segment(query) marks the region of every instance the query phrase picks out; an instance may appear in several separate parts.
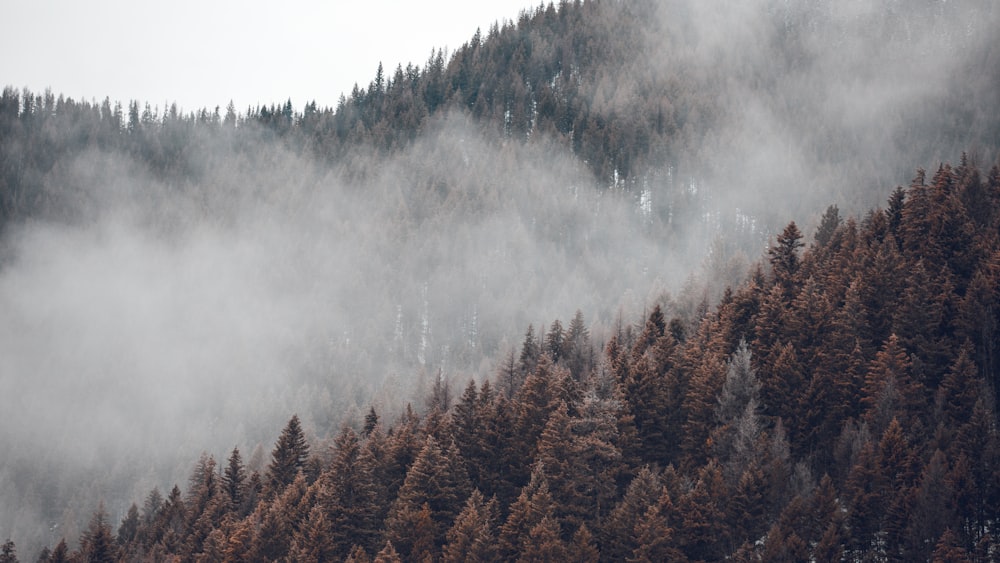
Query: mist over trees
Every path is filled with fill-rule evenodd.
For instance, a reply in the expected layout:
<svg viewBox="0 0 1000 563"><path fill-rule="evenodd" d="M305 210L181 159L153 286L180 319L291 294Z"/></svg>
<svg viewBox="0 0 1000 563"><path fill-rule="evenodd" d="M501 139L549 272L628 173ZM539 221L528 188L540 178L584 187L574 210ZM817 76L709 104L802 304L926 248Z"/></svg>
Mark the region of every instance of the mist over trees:
<svg viewBox="0 0 1000 563"><path fill-rule="evenodd" d="M338 560L383 557L602 559L929 559L938 550L980 558L996 550L997 241L1000 60L993 31L999 13L989 2L749 3L672 2L564 2L540 7L479 33L452 54L435 50L422 66L382 68L332 108L291 104L192 111L138 102L88 102L7 87L0 96L0 382L0 536L15 538L22 560L42 549L147 557ZM890 189L923 165L908 188Z"/></svg>

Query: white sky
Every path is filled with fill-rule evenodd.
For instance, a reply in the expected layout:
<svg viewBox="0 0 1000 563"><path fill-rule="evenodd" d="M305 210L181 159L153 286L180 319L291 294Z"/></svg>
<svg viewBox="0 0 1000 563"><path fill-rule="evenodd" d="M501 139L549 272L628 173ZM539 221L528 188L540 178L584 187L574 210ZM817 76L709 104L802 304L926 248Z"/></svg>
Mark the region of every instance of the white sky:
<svg viewBox="0 0 1000 563"><path fill-rule="evenodd" d="M530 0L357 0L292 0L263 2L259 0L174 0L169 2L142 0L2 0L0 27L0 86L27 87L39 93L46 88L76 99L148 102L161 108L174 101L185 111L226 106L231 98L241 113L250 105L282 103L290 97L297 111L310 99L322 106L335 106L341 93L349 94L355 82L367 87L380 61L390 76L398 63L424 65L433 48L447 48L450 53L472 37L478 26L485 35L493 21L515 20L520 10L539 4Z"/></svg>

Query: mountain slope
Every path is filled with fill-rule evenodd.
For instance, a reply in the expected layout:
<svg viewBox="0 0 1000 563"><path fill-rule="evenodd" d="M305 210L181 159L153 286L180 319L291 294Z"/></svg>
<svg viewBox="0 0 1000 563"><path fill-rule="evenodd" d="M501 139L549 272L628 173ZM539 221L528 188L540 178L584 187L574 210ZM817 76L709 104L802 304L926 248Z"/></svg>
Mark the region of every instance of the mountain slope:
<svg viewBox="0 0 1000 563"><path fill-rule="evenodd" d="M929 404L968 337L981 381L991 381L991 298L995 175L987 172L998 150L996 9L988 2L930 2L904 6L889 0L872 4L750 2L735 8L715 2L571 2L545 6L479 34L450 56L436 51L423 66L384 70L333 108L274 106L189 113L141 104L91 103L6 88L0 98L0 299L8 312L0 323L0 437L5 455L0 480L0 528L27 547L74 537L101 497L115 522L150 488L182 481L199 452L243 450L252 469L262 470L273 431L294 411L314 444L374 406L393 419L409 401L461 381L499 376L511 400L517 379L536 372L534 347L517 345L526 326L581 381L613 338L618 351L603 353L633 400L636 445L617 444L631 473L645 461L674 464L691 480L715 454L701 447L708 438L734 448L733 437L714 433L726 365L743 337L760 378L761 429L789 440L790 454L820 475L832 439L863 445L864 431L844 434L844 421L880 407L868 425L890 423L898 392L910 407ZM968 156L929 190L916 185L880 212L837 231L828 204L853 217L887 200L890 188L920 165L932 170L965 150ZM679 342L647 355L680 367L675 381L632 357L655 305L671 319L651 322ZM857 394L880 351L885 372L905 364L915 382L878 399ZM561 326L550 323L579 309L596 353L577 341L571 366L557 356ZM521 461L496 491L504 510L530 480L534 451L511 451ZM535 535L577 533L589 500L575 499ZM739 291L753 257L785 245L784 274L752 273L749 289ZM425 445L414 437L382 479L401 487L406 467ZM782 231L790 217L821 244L798 261L794 233ZM553 422L552 438L580 425L581 396L567 395L567 420ZM552 409L541 403L522 422L525 437L545 430ZM632 475L618 474L615 491L600 491L601 510L611 510ZM394 518L396 532L421 513L419 502ZM657 537L669 523L651 512L645 537ZM589 524L588 532L603 552L607 532ZM468 466L470 480L499 468ZM569 496L567 480L547 486ZM717 325L704 324L719 301ZM432 512L438 534L445 519ZM718 553L701 544L692 553Z"/></svg>

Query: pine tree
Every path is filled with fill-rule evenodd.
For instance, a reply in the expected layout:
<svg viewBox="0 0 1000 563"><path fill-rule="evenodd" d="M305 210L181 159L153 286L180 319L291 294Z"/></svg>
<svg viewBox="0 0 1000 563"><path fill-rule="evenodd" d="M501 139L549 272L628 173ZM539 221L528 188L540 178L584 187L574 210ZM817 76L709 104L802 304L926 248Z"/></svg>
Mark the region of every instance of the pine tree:
<svg viewBox="0 0 1000 563"><path fill-rule="evenodd" d="M287 556L295 533L307 519L315 499L315 491L307 485L305 476L299 472L293 482L286 487L279 496L269 503L261 503L255 513L249 517L257 522L253 544L256 557L271 561L275 561Z"/></svg>
<svg viewBox="0 0 1000 563"><path fill-rule="evenodd" d="M966 549L961 546L958 536L954 533L952 529L948 528L941 536L936 545L933 553L931 559L934 563L972 563L972 559Z"/></svg>
<svg viewBox="0 0 1000 563"><path fill-rule="evenodd" d="M393 545L391 541L387 540L385 546L378 553L372 563L402 563L402 560Z"/></svg>
<svg viewBox="0 0 1000 563"><path fill-rule="evenodd" d="M363 456L357 436L350 427L344 426L334 443L335 456L328 470L324 471L319 479L318 504L324 508L324 518L330 524L328 533L332 552L338 557L346 557L355 544L371 552L377 547L379 512L377 493L371 468Z"/></svg>
<svg viewBox="0 0 1000 563"><path fill-rule="evenodd" d="M839 216L839 208L835 205L830 205L824 213L821 219L820 224L814 236L817 247L826 247L832 239L835 232L842 222Z"/></svg>
<svg viewBox="0 0 1000 563"><path fill-rule="evenodd" d="M0 563L18 563L18 559L16 553L16 546L12 540L8 539L0 548Z"/></svg>
<svg viewBox="0 0 1000 563"><path fill-rule="evenodd" d="M534 330L533 325L529 325L522 344L518 365L518 369L521 375L521 381L535 371L541 352L540 346L534 334ZM509 397L513 397L519 389L511 387L508 391Z"/></svg>
<svg viewBox="0 0 1000 563"><path fill-rule="evenodd" d="M498 546L501 560L509 561L517 558L522 551L523 546L529 535L530 531L546 517L554 517L553 499L550 493L547 479L544 468L541 463L536 463L532 470L530 483L521 490L517 499L510 507L508 516L501 528L498 540Z"/></svg>
<svg viewBox="0 0 1000 563"><path fill-rule="evenodd" d="M767 507L768 496L767 480L762 470L755 464L744 469L737 482L731 498L727 506L729 525L733 532L733 540L736 545L745 542L754 542L766 532L768 520Z"/></svg>
<svg viewBox="0 0 1000 563"><path fill-rule="evenodd" d="M453 424L453 436L460 453L466 462L466 468L473 486L480 486L481 477L484 473L484 465L491 453L483 442L483 436L485 429L485 420L480 408L479 395L475 381L471 378L453 411L451 417Z"/></svg>
<svg viewBox="0 0 1000 563"><path fill-rule="evenodd" d="M770 368L760 380L760 390L759 399L763 414L789 421L801 421L806 418L802 411L802 404L803 388L808 390L804 370L794 347L789 342L779 346L777 350L777 355ZM797 427L792 431L799 435ZM825 403L822 408L827 408Z"/></svg>
<svg viewBox="0 0 1000 563"><path fill-rule="evenodd" d="M247 518L236 524L233 530L229 536L224 547L224 563L237 563L252 560L252 556L256 555L253 548L253 528L254 524L251 518Z"/></svg>
<svg viewBox="0 0 1000 563"><path fill-rule="evenodd" d="M698 470L697 481L689 492L680 496L675 504L678 522L674 528L677 545L687 558L698 560L717 560L723 557L723 548L729 541L729 530L718 524L725 521L722 508L728 496L720 468L713 461Z"/></svg>
<svg viewBox="0 0 1000 563"><path fill-rule="evenodd" d="M776 240L776 244L768 250L775 282L784 289L786 299L791 300L795 276L799 269L800 261L798 250L805 245L801 241L802 235L794 221L788 224Z"/></svg>
<svg viewBox="0 0 1000 563"><path fill-rule="evenodd" d="M530 531L522 546L518 562L536 562L559 563L567 560L569 554L566 545L560 537L560 527L558 523L553 517L545 516Z"/></svg>
<svg viewBox="0 0 1000 563"><path fill-rule="evenodd" d="M401 553L413 559L420 550L429 549L432 554L436 553L444 542L445 533L452 526L454 519L462 510L462 503L471 488L464 470L464 465L455 447L451 447L447 452L442 452L433 437L428 436L423 448L410 469L395 501L386 522L387 536ZM418 531L429 534L430 545L425 547L418 545L426 537L414 535ZM423 522L425 509L431 522Z"/></svg>
<svg viewBox="0 0 1000 563"><path fill-rule="evenodd" d="M926 560L931 554L930 546L947 530L957 527L954 508L955 503L954 494L947 479L948 463L943 452L936 450L923 470L918 487L914 491L905 532L903 555L910 560Z"/></svg>
<svg viewBox="0 0 1000 563"><path fill-rule="evenodd" d="M678 548L676 534L668 519L675 513L668 493L664 491L656 501L651 504L636 522L632 534L635 539L635 546L628 560L645 563L653 563L661 561L687 561L688 557Z"/></svg>
<svg viewBox="0 0 1000 563"><path fill-rule="evenodd" d="M643 461L665 465L671 461L677 450L677 438L680 433L679 423L680 397L677 378L674 368L676 342L666 330L664 318L660 307L656 306L648 318L644 329L632 351L632 358L628 365L618 367L620 382L627 408L632 416L639 442L639 455ZM619 364L625 362L623 358L618 360Z"/></svg>
<svg viewBox="0 0 1000 563"><path fill-rule="evenodd" d="M575 381L580 381L592 370L595 359L588 328L586 326L582 312L577 310L566 331L564 345L565 363Z"/></svg>
<svg viewBox="0 0 1000 563"><path fill-rule="evenodd" d="M564 359L564 352L565 334L561 322L557 319L551 324L549 332L545 336L543 352L548 355L553 363L558 363Z"/></svg>
<svg viewBox="0 0 1000 563"><path fill-rule="evenodd" d="M297 415L293 415L283 430L271 454L271 461L267 471L267 482L272 495L280 493L283 489L294 481L297 475L304 467L309 455L309 449Z"/></svg>
<svg viewBox="0 0 1000 563"><path fill-rule="evenodd" d="M515 397L516 412L513 430L516 445L521 456L518 466L526 468L534 454L537 442L550 414L554 410L559 392L557 387L559 378L559 368L553 365L548 356L542 355L534 372L530 374Z"/></svg>
<svg viewBox="0 0 1000 563"><path fill-rule="evenodd" d="M70 556L68 547L64 539L61 539L53 550L48 560L51 563L68 563L70 560Z"/></svg>
<svg viewBox="0 0 1000 563"><path fill-rule="evenodd" d="M446 535L447 541L442 554L442 561L447 562L473 561L484 562L498 560L496 540L497 534L497 504L495 498L487 502L476 488L466 501L465 506Z"/></svg>
<svg viewBox="0 0 1000 563"><path fill-rule="evenodd" d="M114 540L110 526L107 522L107 517L103 503L94 514L80 540L81 545L80 552L88 563L113 563L117 560L118 550Z"/></svg>
<svg viewBox="0 0 1000 563"><path fill-rule="evenodd" d="M151 543L162 542L165 548L171 552L177 552L180 548L187 530L188 512L182 497L179 487L175 485L165 501L152 526Z"/></svg>
<svg viewBox="0 0 1000 563"><path fill-rule="evenodd" d="M597 563L600 559L600 552L594 541L593 536L586 525L581 525L567 545L567 556L566 561L576 563Z"/></svg>
<svg viewBox="0 0 1000 563"><path fill-rule="evenodd" d="M865 410L864 417L874 433L879 434L885 430L892 419L898 417L908 420L912 413L917 413L922 401L922 391L912 379L910 372L911 363L899 343L898 339L893 334L878 353L872 363L866 375L860 403Z"/></svg>
<svg viewBox="0 0 1000 563"><path fill-rule="evenodd" d="M123 519L118 529L116 539L119 546L125 546L134 542L137 536L140 524L140 520L138 508L136 504L132 503L126 515Z"/></svg>
<svg viewBox="0 0 1000 563"><path fill-rule="evenodd" d="M629 557L638 546L634 532L639 521L662 494L663 488L657 473L651 470L648 466L643 466L638 472L628 486L622 499L607 518L601 534L602 553L611 561L621 561Z"/></svg>
<svg viewBox="0 0 1000 563"><path fill-rule="evenodd" d="M969 421L980 393L980 387L976 371L976 367L971 360L972 350L971 343L967 342L959 351L957 357L937 390L935 405L939 422L953 428L958 428Z"/></svg>
<svg viewBox="0 0 1000 563"><path fill-rule="evenodd" d="M365 415L363 430L363 436L367 437L375 429L379 422L378 416L374 408L374 406L370 406L369 412Z"/></svg>
<svg viewBox="0 0 1000 563"><path fill-rule="evenodd" d="M715 412L717 405L717 398L725 380L726 368L721 359L706 353L691 375L687 392L683 400L682 411L686 416L682 431L682 446L689 463L704 463L707 453L711 448L711 433L716 424Z"/></svg>
<svg viewBox="0 0 1000 563"><path fill-rule="evenodd" d="M732 355L726 367L726 374L717 403L715 415L718 421L723 424L730 424L742 415L749 403L759 401L761 386L751 361L752 355L746 342L741 340L737 349Z"/></svg>
<svg viewBox="0 0 1000 563"><path fill-rule="evenodd" d="M227 465L222 478L222 488L229 501L229 510L238 512L242 510L245 498L245 491L247 476L238 447L234 447L228 459Z"/></svg>
<svg viewBox="0 0 1000 563"><path fill-rule="evenodd" d="M289 554L291 561L336 561L338 557L330 538L331 527L325 516L325 512L322 507L317 505L312 508L307 519L299 529L295 531L290 547Z"/></svg>

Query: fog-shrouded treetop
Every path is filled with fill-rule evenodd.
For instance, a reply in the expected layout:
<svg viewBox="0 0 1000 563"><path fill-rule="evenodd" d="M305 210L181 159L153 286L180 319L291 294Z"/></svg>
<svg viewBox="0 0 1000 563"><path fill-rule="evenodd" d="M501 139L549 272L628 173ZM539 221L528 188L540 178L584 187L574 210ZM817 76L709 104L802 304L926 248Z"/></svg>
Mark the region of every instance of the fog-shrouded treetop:
<svg viewBox="0 0 1000 563"><path fill-rule="evenodd" d="M525 11L417 64L386 66L329 106L297 101L193 110L146 100L84 101L65 93L6 87L0 96L0 448L0 539L12 537L23 560L44 547L69 550L154 497L121 549L193 557L229 547L304 558L316 553L445 557L466 544L493 556L611 553L628 557L716 559L739 553L796 559L841 551L860 557L893 538L906 555L989 545L991 503L941 520L901 521L901 513L933 506L931 479L949 479L956 499L995 494L986 484L995 426L996 158L1000 151L1000 46L993 37L1000 11L987 1L742 3L565 1ZM358 543L339 534L329 546L319 540L347 514L358 515ZM633 499L628 486L647 464L657 498ZM185 480L202 453L221 477ZM878 464L901 464L899 482L875 482ZM326 474L332 464L357 477L363 492ZM448 466L409 475L420 456ZM744 512L723 514L716 500L732 495ZM725 535L706 534L705 523L725 520ZM805 507L834 492L837 506ZM994 389L972 402L969 387ZM186 482L193 492L170 494L173 484ZM515 505L526 520L506 522Z"/></svg>
<svg viewBox="0 0 1000 563"><path fill-rule="evenodd" d="M148 0L98 0L85 5L69 0L39 0L31 4L10 4L0 25L0 51L31 55L0 58L0 74L5 82L39 91L46 87L82 99L138 99L166 105L174 103L188 111L225 106L231 100L240 108L292 98L300 103L313 99L330 106L356 83L368 80L380 61L393 68L399 62L422 60L433 46L454 50L478 27L485 29L494 21L515 20L520 10L538 5L528 0L493 0L489 2L380 0L361 3L289 0L278 7L262 1L250 0L239 3L177 0L168 7Z"/></svg>

